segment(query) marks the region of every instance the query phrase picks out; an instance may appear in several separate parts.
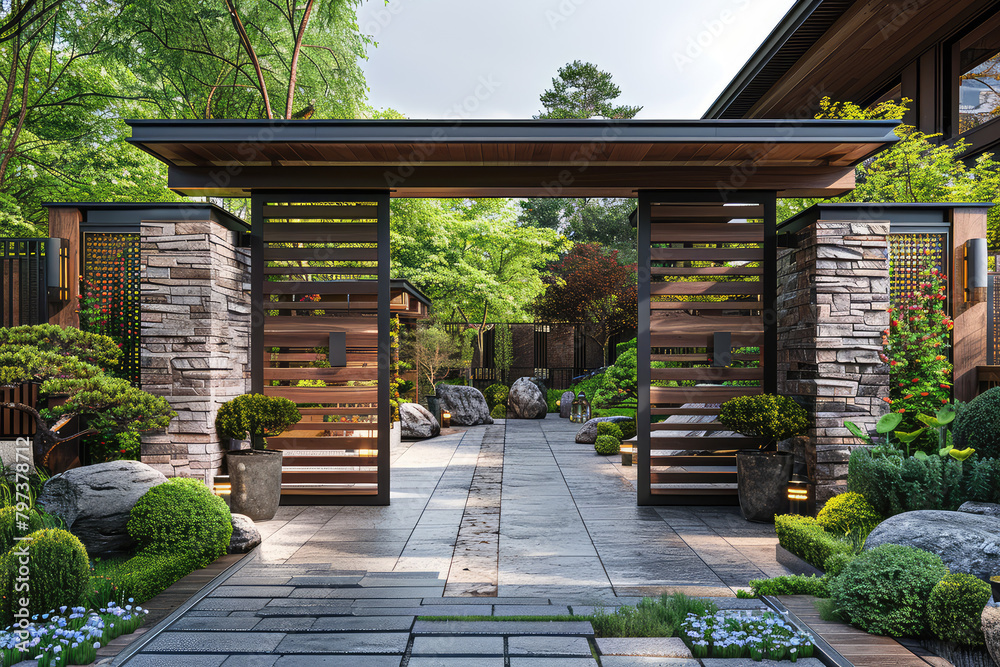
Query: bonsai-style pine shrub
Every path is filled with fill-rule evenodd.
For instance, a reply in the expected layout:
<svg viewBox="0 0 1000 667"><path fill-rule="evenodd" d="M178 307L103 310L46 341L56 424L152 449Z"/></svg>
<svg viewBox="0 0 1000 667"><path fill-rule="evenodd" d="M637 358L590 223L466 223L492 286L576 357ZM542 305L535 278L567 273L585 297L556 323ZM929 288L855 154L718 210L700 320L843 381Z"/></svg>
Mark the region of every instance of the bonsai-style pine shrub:
<svg viewBox="0 0 1000 667"><path fill-rule="evenodd" d="M491 417L495 419L502 419L506 418L507 410L505 402L504 404L498 404L493 407L490 412Z"/></svg>
<svg viewBox="0 0 1000 667"><path fill-rule="evenodd" d="M826 577L795 575L783 575L767 579L755 579L748 582L755 596L770 595L810 595L821 598L826 598L830 596Z"/></svg>
<svg viewBox="0 0 1000 667"><path fill-rule="evenodd" d="M31 615L46 613L60 606L77 606L84 602L90 579L89 559L85 548L77 537L63 529L42 529L29 534L27 539L8 551L0 560L0 591L2 595L2 615L5 624L14 623L13 613L21 608L20 602L22 598L28 602L27 609ZM27 573L22 569L27 562Z"/></svg>
<svg viewBox="0 0 1000 667"><path fill-rule="evenodd" d="M952 431L953 445L956 449L974 448L980 458L1000 458L1000 387L994 387L973 399L961 410L953 423Z"/></svg>
<svg viewBox="0 0 1000 667"><path fill-rule="evenodd" d="M836 554L850 554L854 551L849 543L825 531L815 518L790 514L775 516L775 529L782 547L805 560L816 567L827 571L829 559Z"/></svg>
<svg viewBox="0 0 1000 667"><path fill-rule="evenodd" d="M600 435L596 437L595 446L595 451L601 455L610 455L620 453L620 441L614 437L609 435Z"/></svg>
<svg viewBox="0 0 1000 667"><path fill-rule="evenodd" d="M253 449L266 449L266 437L279 435L290 426L301 420L301 415L295 403L286 398L265 396L261 394L245 394L225 402L219 409L216 419L216 430L222 437L240 440L250 438Z"/></svg>
<svg viewBox="0 0 1000 667"><path fill-rule="evenodd" d="M212 493L204 483L190 478L173 478L152 488L141 497L131 511L127 527L129 533L138 544L140 554L147 556L181 554L189 555L196 567L204 567L225 554L232 532L231 513L223 500Z"/></svg>
<svg viewBox="0 0 1000 667"><path fill-rule="evenodd" d="M933 589L948 574L947 569L939 556L908 546L884 544L862 553L845 567L830 583L832 597L838 609L847 614L853 624L870 633L896 637L920 635L927 627L927 602Z"/></svg>
<svg viewBox="0 0 1000 667"><path fill-rule="evenodd" d="M839 534L845 534L857 531L864 535L868 535L883 519L860 493L848 492L830 498L817 516L817 520L822 527L829 532Z"/></svg>
<svg viewBox="0 0 1000 667"><path fill-rule="evenodd" d="M597 427L597 435L600 436L604 435L613 437L620 442L623 440L623 433L619 425L613 422L598 422Z"/></svg>
<svg viewBox="0 0 1000 667"><path fill-rule="evenodd" d="M498 405L506 406L509 390L507 386L498 383L488 386L483 392L484 397L491 410Z"/></svg>
<svg viewBox="0 0 1000 667"><path fill-rule="evenodd" d="M759 395L735 397L722 404L720 410L720 421L728 429L749 437L765 438L770 442L783 440L803 434L809 426L808 413L792 399L788 397L766 394Z"/></svg>
<svg viewBox="0 0 1000 667"><path fill-rule="evenodd" d="M928 614L931 631L942 640L973 646L984 645L984 636L981 623L982 612L991 596L991 586L973 575L962 573L954 573L946 576L933 587L928 604Z"/></svg>

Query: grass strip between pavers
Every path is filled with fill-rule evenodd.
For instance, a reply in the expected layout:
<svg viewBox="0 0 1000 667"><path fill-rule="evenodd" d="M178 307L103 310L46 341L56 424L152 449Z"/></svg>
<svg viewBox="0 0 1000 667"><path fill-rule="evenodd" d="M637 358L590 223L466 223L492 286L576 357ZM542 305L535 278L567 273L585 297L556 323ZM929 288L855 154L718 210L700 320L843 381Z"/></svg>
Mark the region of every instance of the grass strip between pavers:
<svg viewBox="0 0 1000 667"><path fill-rule="evenodd" d="M501 616L484 616L430 615L428 616L418 616L416 620L429 621L490 621L513 622L540 622L557 621L564 622L568 621L575 622L591 621L593 617L589 616L560 615L546 616L523 615Z"/></svg>

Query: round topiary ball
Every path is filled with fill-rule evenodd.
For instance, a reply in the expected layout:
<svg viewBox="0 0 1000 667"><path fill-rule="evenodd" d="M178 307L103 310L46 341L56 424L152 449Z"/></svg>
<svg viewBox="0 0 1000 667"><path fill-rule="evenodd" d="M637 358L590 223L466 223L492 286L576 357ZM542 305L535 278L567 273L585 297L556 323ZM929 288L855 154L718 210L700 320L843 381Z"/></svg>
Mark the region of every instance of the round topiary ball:
<svg viewBox="0 0 1000 667"><path fill-rule="evenodd" d="M892 636L917 636L927 628L927 601L934 586L946 576L948 570L939 556L913 547L885 544L864 552L843 567L839 575L832 580L830 585L831 595L838 608L847 614L852 623L869 633Z"/></svg>
<svg viewBox="0 0 1000 667"><path fill-rule="evenodd" d="M770 394L749 396L741 396L730 399L720 406L719 421L728 429L749 437L757 437L780 441L805 433L810 425L807 411L789 397Z"/></svg>
<svg viewBox="0 0 1000 667"><path fill-rule="evenodd" d="M859 529L864 536L870 533L883 519L861 494L853 492L846 492L833 497L824 506L817 515L817 520L826 531L838 534L846 534Z"/></svg>
<svg viewBox="0 0 1000 667"><path fill-rule="evenodd" d="M491 415L493 409L498 405L506 406L509 390L507 386L498 383L488 386L483 392L484 397L491 410Z"/></svg>
<svg viewBox="0 0 1000 667"><path fill-rule="evenodd" d="M490 416L495 419L503 419L507 417L507 412L506 403L502 403L493 406L490 412Z"/></svg>
<svg viewBox="0 0 1000 667"><path fill-rule="evenodd" d="M623 438L623 433L621 428L615 422L599 422L597 425L597 436L606 435L616 438L620 442Z"/></svg>
<svg viewBox="0 0 1000 667"><path fill-rule="evenodd" d="M984 637L981 621L982 613L991 596L991 588L989 584L970 574L954 573L946 576L932 589L928 603L928 617L931 631L941 639L971 646L980 646L984 644Z"/></svg>
<svg viewBox="0 0 1000 667"><path fill-rule="evenodd" d="M620 440L608 435L600 435L596 437L595 446L595 451L601 455L612 455L620 452Z"/></svg>
<svg viewBox="0 0 1000 667"><path fill-rule="evenodd" d="M85 548L78 538L66 530L58 529L42 529L29 534L26 539L20 542L0 559L0 590L2 594L2 612L5 624L15 623L15 615L25 607L30 615L47 613L61 606L80 606L84 601L90 579L89 559Z"/></svg>
<svg viewBox="0 0 1000 667"><path fill-rule="evenodd" d="M974 448L979 458L1000 458L1000 387L994 387L979 395L961 409L953 422L952 429L953 446L958 449Z"/></svg>
<svg viewBox="0 0 1000 667"><path fill-rule="evenodd" d="M138 543L140 552L149 555L187 552L200 567L206 566L225 553L232 533L231 513L223 500L211 492L205 484L197 480L185 478L174 478L152 488L141 497L131 511L127 527L128 532Z"/></svg>

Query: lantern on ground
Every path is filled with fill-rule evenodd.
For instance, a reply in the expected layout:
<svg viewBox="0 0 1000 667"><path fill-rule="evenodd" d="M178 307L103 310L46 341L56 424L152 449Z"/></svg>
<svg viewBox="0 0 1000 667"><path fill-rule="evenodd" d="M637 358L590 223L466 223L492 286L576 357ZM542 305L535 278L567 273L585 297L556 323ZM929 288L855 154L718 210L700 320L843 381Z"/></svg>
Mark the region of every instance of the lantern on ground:
<svg viewBox="0 0 1000 667"><path fill-rule="evenodd" d="M633 458L635 449L632 443L625 443L623 442L620 447L621 461L623 466L629 466L633 465L634 460Z"/></svg>
<svg viewBox="0 0 1000 667"><path fill-rule="evenodd" d="M789 510L791 514L806 515L810 515L810 492L811 484L808 478L798 474L794 474L789 482L787 490L787 495L789 502Z"/></svg>
<svg viewBox="0 0 1000 667"><path fill-rule="evenodd" d="M590 419L591 411L591 406L586 397L585 392L581 391L577 397L572 403L571 422L578 423L584 423Z"/></svg>
<svg viewBox="0 0 1000 667"><path fill-rule="evenodd" d="M441 413L441 428L449 428L450 426L451 415L450 411L442 410Z"/></svg>

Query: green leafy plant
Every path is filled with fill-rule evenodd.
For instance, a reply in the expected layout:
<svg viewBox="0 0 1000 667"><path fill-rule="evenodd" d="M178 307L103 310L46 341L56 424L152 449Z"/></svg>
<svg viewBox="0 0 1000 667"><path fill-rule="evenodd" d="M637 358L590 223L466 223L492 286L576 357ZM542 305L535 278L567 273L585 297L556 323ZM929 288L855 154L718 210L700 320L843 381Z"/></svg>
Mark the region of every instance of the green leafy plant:
<svg viewBox="0 0 1000 667"><path fill-rule="evenodd" d="M952 426L953 446L957 449L974 448L983 458L1000 458L1000 387L994 387L981 394L968 403L956 418Z"/></svg>
<svg viewBox="0 0 1000 667"><path fill-rule="evenodd" d="M278 435L302 419L296 404L286 398L267 396L260 394L244 394L226 402L219 408L216 419L216 431L224 438L242 439L249 438L254 449L266 449L266 438Z"/></svg>
<svg viewBox="0 0 1000 667"><path fill-rule="evenodd" d="M622 433L622 441L629 440L635 437L637 433L636 423L634 418L627 421L622 421L617 423Z"/></svg>
<svg viewBox="0 0 1000 667"><path fill-rule="evenodd" d="M851 544L841 538L826 532L815 518L796 515L777 515L775 519L775 529L781 546L790 552L802 558L819 569L826 570L828 560L835 554L853 554L854 550Z"/></svg>
<svg viewBox="0 0 1000 667"><path fill-rule="evenodd" d="M991 597L991 586L973 575L962 573L953 573L945 576L932 589L928 603L928 617L931 631L941 639L971 646L980 646L984 644L984 637L981 621L982 612Z"/></svg>
<svg viewBox="0 0 1000 667"><path fill-rule="evenodd" d="M831 595L839 610L847 614L853 624L870 633L897 637L918 635L925 631L927 624L927 601L933 589L947 575L947 569L939 556L912 547L884 544L864 552L845 566L841 572L830 584Z"/></svg>
<svg viewBox="0 0 1000 667"><path fill-rule="evenodd" d="M838 576L845 566L856 558L859 552L850 553L844 552L839 552L831 555L826 559L824 568L826 575L830 578Z"/></svg>
<svg viewBox="0 0 1000 667"><path fill-rule="evenodd" d="M898 426L902 420L902 414L891 412L881 416L876 425L876 432L881 435L885 436L888 442L888 437ZM853 435L861 440L866 444L870 446L875 446L876 444L869 435L865 432L856 424L850 421L845 421L845 426Z"/></svg>
<svg viewBox="0 0 1000 667"><path fill-rule="evenodd" d="M600 436L604 435L612 437L621 442L623 438L622 430L618 424L614 422L604 421L606 422L598 422L597 427L597 435Z"/></svg>
<svg viewBox="0 0 1000 667"><path fill-rule="evenodd" d="M498 405L506 406L509 389L506 385L500 384L494 384L487 387L483 392L484 397L491 410Z"/></svg>
<svg viewBox="0 0 1000 667"><path fill-rule="evenodd" d="M609 435L599 435L595 441L595 451L601 455L610 455L620 453L620 441L614 437Z"/></svg>
<svg viewBox="0 0 1000 667"><path fill-rule="evenodd" d="M497 404L492 408L490 412L490 416L495 419L505 419L507 414L507 409L505 404Z"/></svg>
<svg viewBox="0 0 1000 667"><path fill-rule="evenodd" d="M817 516L818 523L828 532L846 535L857 529L866 536L881 522L882 518L861 494L854 492L846 492L829 499Z"/></svg>
<svg viewBox="0 0 1000 667"><path fill-rule="evenodd" d="M132 598L140 604L156 596L176 582L202 566L192 554L185 552L157 554L140 553L124 562L109 576L118 590L117 594L127 599Z"/></svg>
<svg viewBox="0 0 1000 667"><path fill-rule="evenodd" d="M20 513L27 526L27 530L17 527L17 517L19 513L15 505L0 508L0 553L4 553L16 545L16 537L47 528L63 528L63 522L57 517L46 513L34 507L30 507Z"/></svg>
<svg viewBox="0 0 1000 667"><path fill-rule="evenodd" d="M749 584L755 596L770 595L811 595L817 597L826 598L830 596L826 578L824 577L797 575L784 575L766 579L751 579Z"/></svg>
<svg viewBox="0 0 1000 667"><path fill-rule="evenodd" d="M223 500L212 493L204 483L190 478L171 478L167 482L153 487L140 498L131 511L127 527L129 533L138 544L139 553L146 555L188 554L199 567L204 567L225 554L232 532L231 513Z"/></svg>
<svg viewBox="0 0 1000 667"><path fill-rule="evenodd" d="M0 560L0 589L3 620L7 624L13 623L15 610L20 608L19 603L23 597L28 603L27 608L30 614L43 614L61 606L77 606L84 602L90 577L90 570L87 552L80 540L69 532L61 529L42 529L32 533L15 548L8 551ZM28 588L22 587L26 581ZM28 568L26 574L22 567Z"/></svg>
<svg viewBox="0 0 1000 667"><path fill-rule="evenodd" d="M746 436L763 438L767 440L762 446L763 449L773 446L776 442L803 434L809 427L808 413L791 398L768 394L734 397L721 405L719 419L726 428Z"/></svg>

